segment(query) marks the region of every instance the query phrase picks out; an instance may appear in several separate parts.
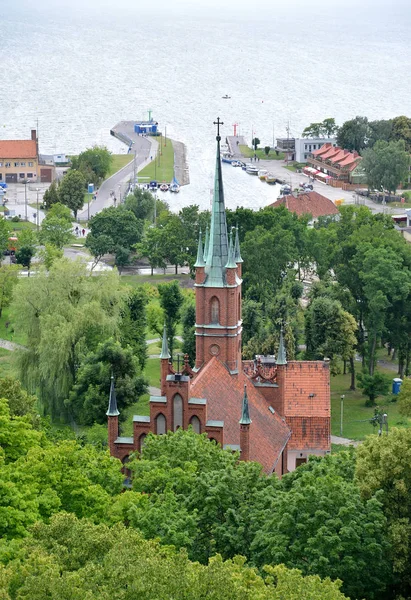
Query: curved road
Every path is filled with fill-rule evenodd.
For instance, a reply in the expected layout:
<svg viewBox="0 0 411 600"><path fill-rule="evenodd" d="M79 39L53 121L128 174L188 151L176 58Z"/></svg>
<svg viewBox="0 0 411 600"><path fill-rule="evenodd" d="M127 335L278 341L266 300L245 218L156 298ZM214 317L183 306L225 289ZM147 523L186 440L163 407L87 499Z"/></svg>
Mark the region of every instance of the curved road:
<svg viewBox="0 0 411 600"><path fill-rule="evenodd" d="M102 210L114 204L114 198L109 194L114 190L114 196L118 202L122 200L127 190L128 184L133 178L134 166L133 154L135 155L136 169L137 173L151 162L157 155L158 142L150 138L140 136L127 132L130 138L133 139L133 151L130 155L131 162L124 167L119 171L103 182L98 191L96 199L90 205L89 209L87 208L78 214L78 220L83 221L88 220L88 217L96 214Z"/></svg>

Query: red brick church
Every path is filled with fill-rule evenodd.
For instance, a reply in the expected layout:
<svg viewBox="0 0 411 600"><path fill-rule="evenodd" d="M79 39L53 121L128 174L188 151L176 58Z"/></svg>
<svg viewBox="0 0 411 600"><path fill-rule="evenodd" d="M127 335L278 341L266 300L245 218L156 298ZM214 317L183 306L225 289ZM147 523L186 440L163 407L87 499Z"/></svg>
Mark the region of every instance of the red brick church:
<svg viewBox="0 0 411 600"><path fill-rule="evenodd" d="M241 460L251 460L261 463L266 473L282 474L293 470L312 454L322 456L330 452L330 374L328 361L287 361L282 334L277 360L267 365L261 360L243 362L241 356L242 322L241 315L242 261L237 230L228 234L226 220L220 153L220 135L217 135L217 154L213 202L210 229L206 236L204 249L200 232L195 277L196 301L196 362L193 370L186 359L181 368L175 369L170 362L166 335L164 331L161 356L161 396L150 396L150 416L134 415L133 420L133 437L119 437L118 413L113 380L111 389L108 412L108 440L111 454L125 462L133 451L140 451L146 435L150 432L161 434L191 425L196 432L205 433L224 448L239 451Z"/></svg>

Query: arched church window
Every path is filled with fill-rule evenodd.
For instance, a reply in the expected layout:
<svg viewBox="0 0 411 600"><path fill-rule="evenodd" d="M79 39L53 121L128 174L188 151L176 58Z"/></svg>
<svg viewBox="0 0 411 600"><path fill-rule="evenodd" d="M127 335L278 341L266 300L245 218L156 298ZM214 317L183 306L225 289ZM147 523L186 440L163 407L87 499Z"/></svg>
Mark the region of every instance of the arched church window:
<svg viewBox="0 0 411 600"><path fill-rule="evenodd" d="M141 452L143 447L145 443L146 434L144 433L140 436L139 441L139 451Z"/></svg>
<svg viewBox="0 0 411 600"><path fill-rule="evenodd" d="M179 427L183 427L183 401L182 397L178 394L176 394L173 399L173 419L174 431L176 431Z"/></svg>
<svg viewBox="0 0 411 600"><path fill-rule="evenodd" d="M214 296L211 300L211 323L218 323L220 322L219 315L220 304L218 298Z"/></svg>
<svg viewBox="0 0 411 600"><path fill-rule="evenodd" d="M241 319L241 292L239 292L238 297L238 321L242 320Z"/></svg>
<svg viewBox="0 0 411 600"><path fill-rule="evenodd" d="M156 418L156 433L157 435L161 435L166 433L166 419L164 415L163 414L159 414Z"/></svg>
<svg viewBox="0 0 411 600"><path fill-rule="evenodd" d="M194 431L199 434L201 433L201 424L199 419L197 416L193 416L190 421L190 423L192 426Z"/></svg>

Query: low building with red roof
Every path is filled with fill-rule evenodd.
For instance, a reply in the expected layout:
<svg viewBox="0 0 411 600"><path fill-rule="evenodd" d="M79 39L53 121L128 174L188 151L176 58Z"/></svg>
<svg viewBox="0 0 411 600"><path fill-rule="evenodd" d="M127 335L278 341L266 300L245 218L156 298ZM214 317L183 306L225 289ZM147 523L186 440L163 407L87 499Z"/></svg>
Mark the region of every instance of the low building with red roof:
<svg viewBox="0 0 411 600"><path fill-rule="evenodd" d="M239 452L240 460L259 462L266 474L275 473L280 476L306 461L310 454L322 456L330 452L330 376L329 361L287 361L283 336L281 332L278 356L242 362L242 261L238 233L228 235L224 199L220 152L220 138L218 134L216 171L210 229L206 234L205 248L200 234L195 268L196 310L196 359L194 368L190 367L188 356L175 368L170 360L166 329L164 329L160 359L161 367L160 394L150 396L150 414L133 416L133 435L129 437L119 435L118 412L113 379L111 386L108 411L108 441L111 454L126 463L132 451L140 451L148 432L160 434L191 426L198 433L203 433L226 449Z"/></svg>
<svg viewBox="0 0 411 600"><path fill-rule="evenodd" d="M296 195L292 194L286 195L278 199L273 204L269 205L274 208L283 205L291 212L293 212L299 216L306 215L311 215L313 223L321 216L332 216L340 214L339 213L338 209L331 200L315 191L299 193Z"/></svg>
<svg viewBox="0 0 411 600"><path fill-rule="evenodd" d="M313 151L306 161L309 167L316 171L315 177L322 179L320 180L333 179L341 182L352 183L365 183L365 175L361 165L362 157L356 152L350 152L350 151L331 144L326 144L319 149Z"/></svg>

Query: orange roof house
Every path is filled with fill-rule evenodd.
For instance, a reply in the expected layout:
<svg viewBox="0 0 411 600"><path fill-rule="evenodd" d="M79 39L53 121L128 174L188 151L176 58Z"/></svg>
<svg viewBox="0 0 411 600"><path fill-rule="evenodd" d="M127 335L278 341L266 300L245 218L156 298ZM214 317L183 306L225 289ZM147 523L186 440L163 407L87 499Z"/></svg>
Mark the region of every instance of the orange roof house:
<svg viewBox="0 0 411 600"><path fill-rule="evenodd" d="M54 171L53 167L45 165L43 161L39 158L37 131L32 129L31 134L31 139L21 140L0 140L0 181L8 184L13 183L36 182L36 181L47 182L51 182L54 176Z"/></svg>
<svg viewBox="0 0 411 600"><path fill-rule="evenodd" d="M337 146L335 147L328 143L321 148L312 152L311 156L307 159L307 164L316 169L328 175L334 179L349 182L353 182L353 172L358 168L362 158L357 152L351 152ZM358 183L363 178L363 174L357 173Z"/></svg>
<svg viewBox="0 0 411 600"><path fill-rule="evenodd" d="M160 434L191 426L198 433L205 433L224 448L239 452L240 460L259 462L266 473L275 473L279 476L293 470L311 454L322 456L330 451L330 374L328 361L287 361L282 332L278 357L243 362L241 355L242 325L242 261L238 233L228 235L224 199L220 152L220 136L217 134L217 159L210 229L206 235L205 249L200 231L197 256L195 284L196 294L196 367L190 368L187 355L182 365L175 368L170 361L165 327L160 358L161 374L159 395L150 396L150 414L133 416L133 435L129 437L120 436L114 380L111 385L108 412L108 437L110 453L125 463L133 451L140 451L146 435L150 432Z"/></svg>
<svg viewBox="0 0 411 600"><path fill-rule="evenodd" d="M296 196L291 194L280 198L269 206L276 207L285 205L288 210L295 213L299 216L306 214L310 214L314 220L321 216L326 216L337 215L339 212L334 203L329 199L315 191L301 193Z"/></svg>

